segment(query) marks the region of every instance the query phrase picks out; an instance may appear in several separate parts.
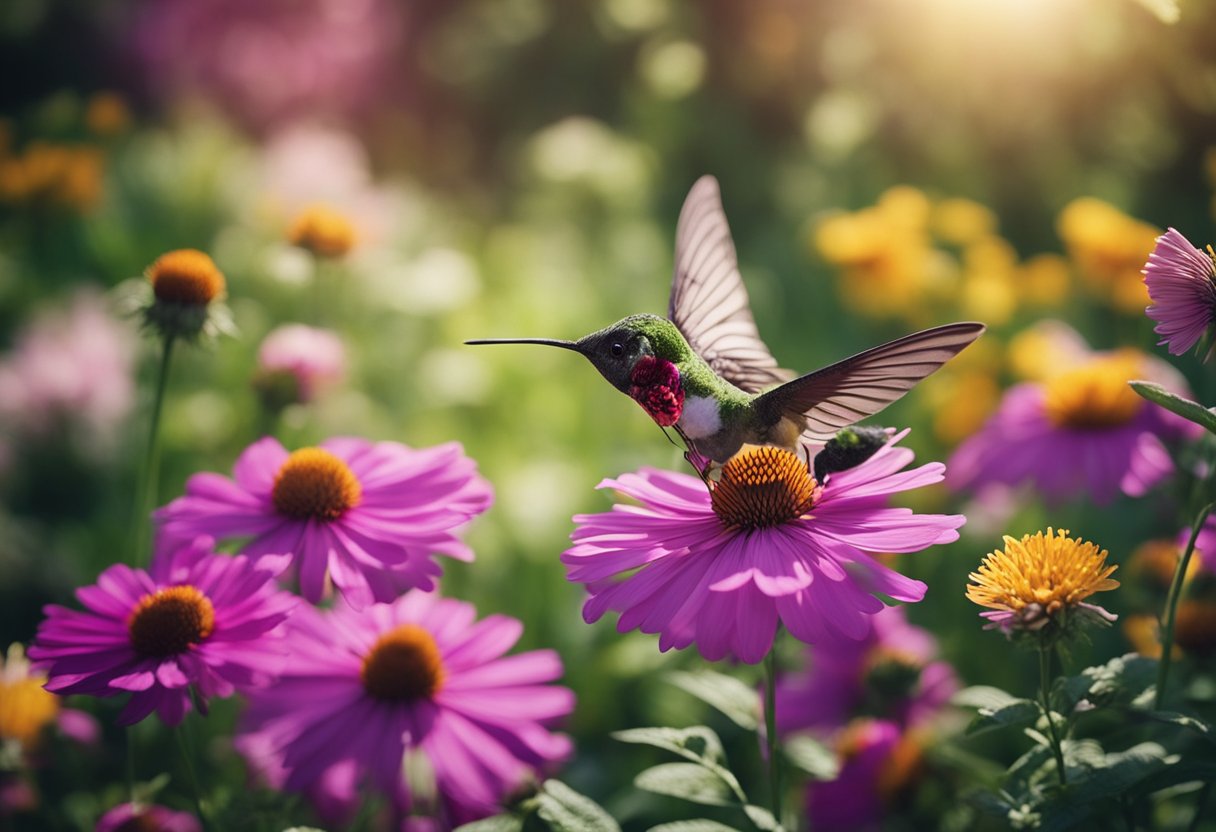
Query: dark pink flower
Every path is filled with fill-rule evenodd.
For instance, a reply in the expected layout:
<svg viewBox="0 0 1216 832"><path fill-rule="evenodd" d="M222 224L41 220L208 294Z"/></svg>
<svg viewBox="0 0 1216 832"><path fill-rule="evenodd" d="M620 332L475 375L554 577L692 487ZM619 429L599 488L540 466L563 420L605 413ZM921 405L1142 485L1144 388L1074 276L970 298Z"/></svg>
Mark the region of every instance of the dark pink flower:
<svg viewBox="0 0 1216 832"><path fill-rule="evenodd" d="M1007 391L998 408L981 430L962 444L950 459L947 485L954 490L977 492L993 483L1016 485L1028 482L1051 503L1081 497L1099 504L1109 503L1119 491L1133 497L1142 495L1175 470L1165 442L1195 435L1196 426L1139 397L1126 382L1147 377L1182 395L1189 395L1185 381L1170 365L1131 349L1107 353L1093 352L1078 364L1050 375L1045 381L1020 384Z"/></svg>
<svg viewBox="0 0 1216 832"><path fill-rule="evenodd" d="M195 474L186 484L186 494L155 513L162 533L174 538L208 534L220 539L251 537L241 551L252 558L282 554L291 554L303 596L315 604L324 597L329 581L355 607L396 599L405 588L431 589L443 569L432 559L437 553L471 562L474 553L456 536L459 528L490 505L493 491L457 442L419 450L394 442L373 442L356 438L332 438L316 446L289 453L275 438L265 437L247 448L234 465L234 480L212 473Z"/></svg>
<svg viewBox="0 0 1216 832"><path fill-rule="evenodd" d="M542 650L503 657L523 632L518 620L494 615L476 623L472 605L415 591L390 604L378 604L359 611L341 602L329 613L306 607L290 621L292 655L289 668L273 687L253 694L235 745L274 787L307 793L324 817L339 823L356 807L361 786L368 785L389 798L401 813L413 808L443 819L442 828L495 813L506 795L570 752L569 740L545 728L571 711L575 700L568 689L547 684L561 675L562 665L554 651ZM438 799L410 789L420 764Z"/></svg>
<svg viewBox="0 0 1216 832"><path fill-rule="evenodd" d="M1163 338L1158 345L1167 345L1170 354L1181 355L1196 345L1216 320L1216 255L1200 251L1175 229L1171 228L1159 237L1145 267L1142 271L1152 304L1146 310L1148 317L1158 322L1154 331Z"/></svg>
<svg viewBox="0 0 1216 832"><path fill-rule="evenodd" d="M178 725L193 701L201 702L268 683L286 655L282 624L297 604L297 599L276 589L274 560L255 565L247 558L213 554L210 539L203 537L161 553L151 573L118 564L102 572L96 584L76 590L84 611L49 604L29 654L48 675L46 689L59 694L83 694L104 697L130 693L130 700L118 718L121 725L138 722L154 711L169 725Z"/></svg>
<svg viewBox="0 0 1216 832"><path fill-rule="evenodd" d="M807 811L811 828L824 832L880 832L888 804L907 783L909 775L914 774L914 765L908 766L908 757L920 755L916 740L893 722L885 720L859 719L848 726L839 736L836 745L842 761L841 769L836 779L825 782L812 782L807 788Z"/></svg>
<svg viewBox="0 0 1216 832"><path fill-rule="evenodd" d="M202 832L202 826L194 815L183 812L178 812L156 804L143 804L125 803L114 807L106 812L97 822L94 832Z"/></svg>
<svg viewBox="0 0 1216 832"><path fill-rule="evenodd" d="M887 506L891 494L941 481L945 467L936 462L904 472L914 453L896 445L905 431L857 467L827 475L823 484L814 481L802 460L790 452L770 447L748 449L728 462L711 493L699 478L649 469L600 483L640 503L616 506L608 513L575 516L574 545L562 555L569 580L586 584L591 596L584 605L584 618L591 623L611 609L621 613L617 629L658 633L660 650L696 645L703 656L714 661L730 655L754 664L769 652L779 620L799 639L813 643L843 637L856 640L866 637L872 616L885 607L877 592L905 602L921 600L927 587L884 566L866 552L912 552L957 539L962 515L918 515L907 509Z"/></svg>
<svg viewBox="0 0 1216 832"><path fill-rule="evenodd" d="M937 645L932 633L908 623L903 607L887 607L873 616L870 634L862 640L821 640L809 653L809 670L783 676L778 685L776 714L780 733L809 729L832 733L857 716L865 715L891 721L902 727L921 726L941 711L959 686L950 664L936 659Z"/></svg>

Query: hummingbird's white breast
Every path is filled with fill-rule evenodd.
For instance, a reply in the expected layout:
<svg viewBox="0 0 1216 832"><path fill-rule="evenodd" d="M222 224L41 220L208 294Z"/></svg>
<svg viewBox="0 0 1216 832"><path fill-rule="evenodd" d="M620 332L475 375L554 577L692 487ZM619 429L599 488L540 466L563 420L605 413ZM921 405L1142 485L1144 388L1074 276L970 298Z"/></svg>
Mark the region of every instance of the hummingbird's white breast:
<svg viewBox="0 0 1216 832"><path fill-rule="evenodd" d="M687 437L694 440L704 438L715 434L721 429L722 423L717 400L711 397L688 396L685 401L683 409L677 425Z"/></svg>

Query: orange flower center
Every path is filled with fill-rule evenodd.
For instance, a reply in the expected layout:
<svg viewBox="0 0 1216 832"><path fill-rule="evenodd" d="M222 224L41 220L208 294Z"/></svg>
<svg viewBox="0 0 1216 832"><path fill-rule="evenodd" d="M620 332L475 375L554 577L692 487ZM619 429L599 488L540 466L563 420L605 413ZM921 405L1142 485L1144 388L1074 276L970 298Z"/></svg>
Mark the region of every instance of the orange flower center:
<svg viewBox="0 0 1216 832"><path fill-rule="evenodd" d="M433 697L442 687L446 674L441 653L433 637L426 629L414 624L404 624L380 636L364 659L361 671L361 680L366 691L374 698L387 701L409 701Z"/></svg>
<svg viewBox="0 0 1216 832"><path fill-rule="evenodd" d="M746 530L777 526L806 514L813 505L819 486L803 462L795 453L775 447L746 447L729 460L723 468L721 478L711 490L711 503L713 510L726 527Z"/></svg>
<svg viewBox="0 0 1216 832"><path fill-rule="evenodd" d="M305 209L303 213L297 217L288 232L287 237L292 244L305 249L320 257L337 258L347 253L355 245L356 235L354 227L346 217L326 206L318 205Z"/></svg>
<svg viewBox="0 0 1216 832"><path fill-rule="evenodd" d="M1129 387L1128 381L1140 375L1142 363L1136 353L1129 351L1117 355L1096 359L1080 367L1060 373L1045 383L1044 408L1049 421L1057 427L1087 430L1117 427L1130 422L1143 406L1144 400Z"/></svg>
<svg viewBox="0 0 1216 832"><path fill-rule="evenodd" d="M208 255L200 251L192 249L182 249L168 252L157 259L147 270L147 276L152 285L155 298L162 302L177 303L196 306L205 306L225 292L225 278Z"/></svg>
<svg viewBox="0 0 1216 832"><path fill-rule="evenodd" d="M321 448L311 447L294 451L278 470L272 492L272 503L279 514L301 519L335 520L360 503L362 496L362 486L347 464L331 453Z"/></svg>
<svg viewBox="0 0 1216 832"><path fill-rule="evenodd" d="M181 653L206 640L214 632L215 614L211 601L196 587L189 585L178 585L159 590L142 598L129 616L127 624L130 643L137 652L145 656L164 657Z"/></svg>

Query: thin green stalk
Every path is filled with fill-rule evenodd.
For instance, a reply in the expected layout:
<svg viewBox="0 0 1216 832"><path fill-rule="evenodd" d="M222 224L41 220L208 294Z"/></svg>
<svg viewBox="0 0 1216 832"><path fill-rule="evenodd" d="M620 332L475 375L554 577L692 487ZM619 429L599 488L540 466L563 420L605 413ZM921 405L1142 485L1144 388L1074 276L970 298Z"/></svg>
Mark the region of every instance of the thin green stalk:
<svg viewBox="0 0 1216 832"><path fill-rule="evenodd" d="M157 375L155 392L150 420L144 467L139 485L133 521L132 546L132 557L136 565L142 565L147 558L151 524L150 518L158 493L159 463L159 434L170 364L175 338L171 334L164 337L163 349Z"/></svg>
<svg viewBox="0 0 1216 832"><path fill-rule="evenodd" d="M771 794L771 811L778 822L782 823L782 779L780 750L776 722L776 658L777 648L776 639L765 660L766 678L765 701L765 716L770 790Z"/></svg>
<svg viewBox="0 0 1216 832"><path fill-rule="evenodd" d="M135 760L135 738L134 736L135 726L131 725L125 728L126 750L125 748L126 764L126 782L128 795L131 802L135 803L135 773L136 769Z"/></svg>
<svg viewBox="0 0 1216 832"><path fill-rule="evenodd" d="M1210 503L1202 508L1192 526L1191 533L1182 557L1178 562L1168 595L1162 637L1162 654L1159 663L1156 691L1155 706L1159 710L1164 703L1173 646L1176 615L1184 581L1198 536L1208 516L1216 507L1216 503Z"/></svg>
<svg viewBox="0 0 1216 832"><path fill-rule="evenodd" d="M1212 783L1209 781L1204 783L1200 791L1197 799L1195 812L1187 827L1186 832L1196 832L1205 816L1205 809L1208 798L1212 788Z"/></svg>
<svg viewBox="0 0 1216 832"><path fill-rule="evenodd" d="M193 741L188 725L188 720L185 720L175 728L174 733L181 751L198 817L200 822L205 830L212 828L203 803L194 761Z"/></svg>
<svg viewBox="0 0 1216 832"><path fill-rule="evenodd" d="M1047 647L1039 647L1040 681L1040 693L1045 716L1047 721L1052 749L1056 760L1059 779L1061 787L1067 785L1067 779L1061 741L1057 732L1050 704L1051 664L1051 654Z"/></svg>

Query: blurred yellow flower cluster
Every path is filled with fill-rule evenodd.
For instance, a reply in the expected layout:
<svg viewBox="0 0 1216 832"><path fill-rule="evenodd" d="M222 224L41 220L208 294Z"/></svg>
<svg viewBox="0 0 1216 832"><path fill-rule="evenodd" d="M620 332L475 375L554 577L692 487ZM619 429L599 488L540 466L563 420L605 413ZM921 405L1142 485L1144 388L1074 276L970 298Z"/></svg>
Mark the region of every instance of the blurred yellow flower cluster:
<svg viewBox="0 0 1216 832"><path fill-rule="evenodd" d="M1092 197L1083 197L1073 201L1064 208L1057 220L1057 231L1084 282L1092 293L1118 310L1131 314L1142 315L1150 300L1140 272L1161 231L1155 227L1130 217L1111 204Z"/></svg>
<svg viewBox="0 0 1216 832"><path fill-rule="evenodd" d="M997 326L1007 323L1022 306L1045 307L1060 305L1070 293L1070 276L1066 262L1057 255L1039 255L1022 263L1012 245L1000 235L995 214L983 204L959 197L934 200L916 188L900 185L883 193L875 205L857 211L830 215L813 227L812 246L822 258L839 269L839 292L846 306L860 314L876 317L900 317L917 326L939 320L946 309Z"/></svg>
<svg viewBox="0 0 1216 832"><path fill-rule="evenodd" d="M0 141L0 203L67 209L79 213L87 213L99 202L104 172L103 153L97 148L89 145L33 141L18 153L10 154Z"/></svg>

